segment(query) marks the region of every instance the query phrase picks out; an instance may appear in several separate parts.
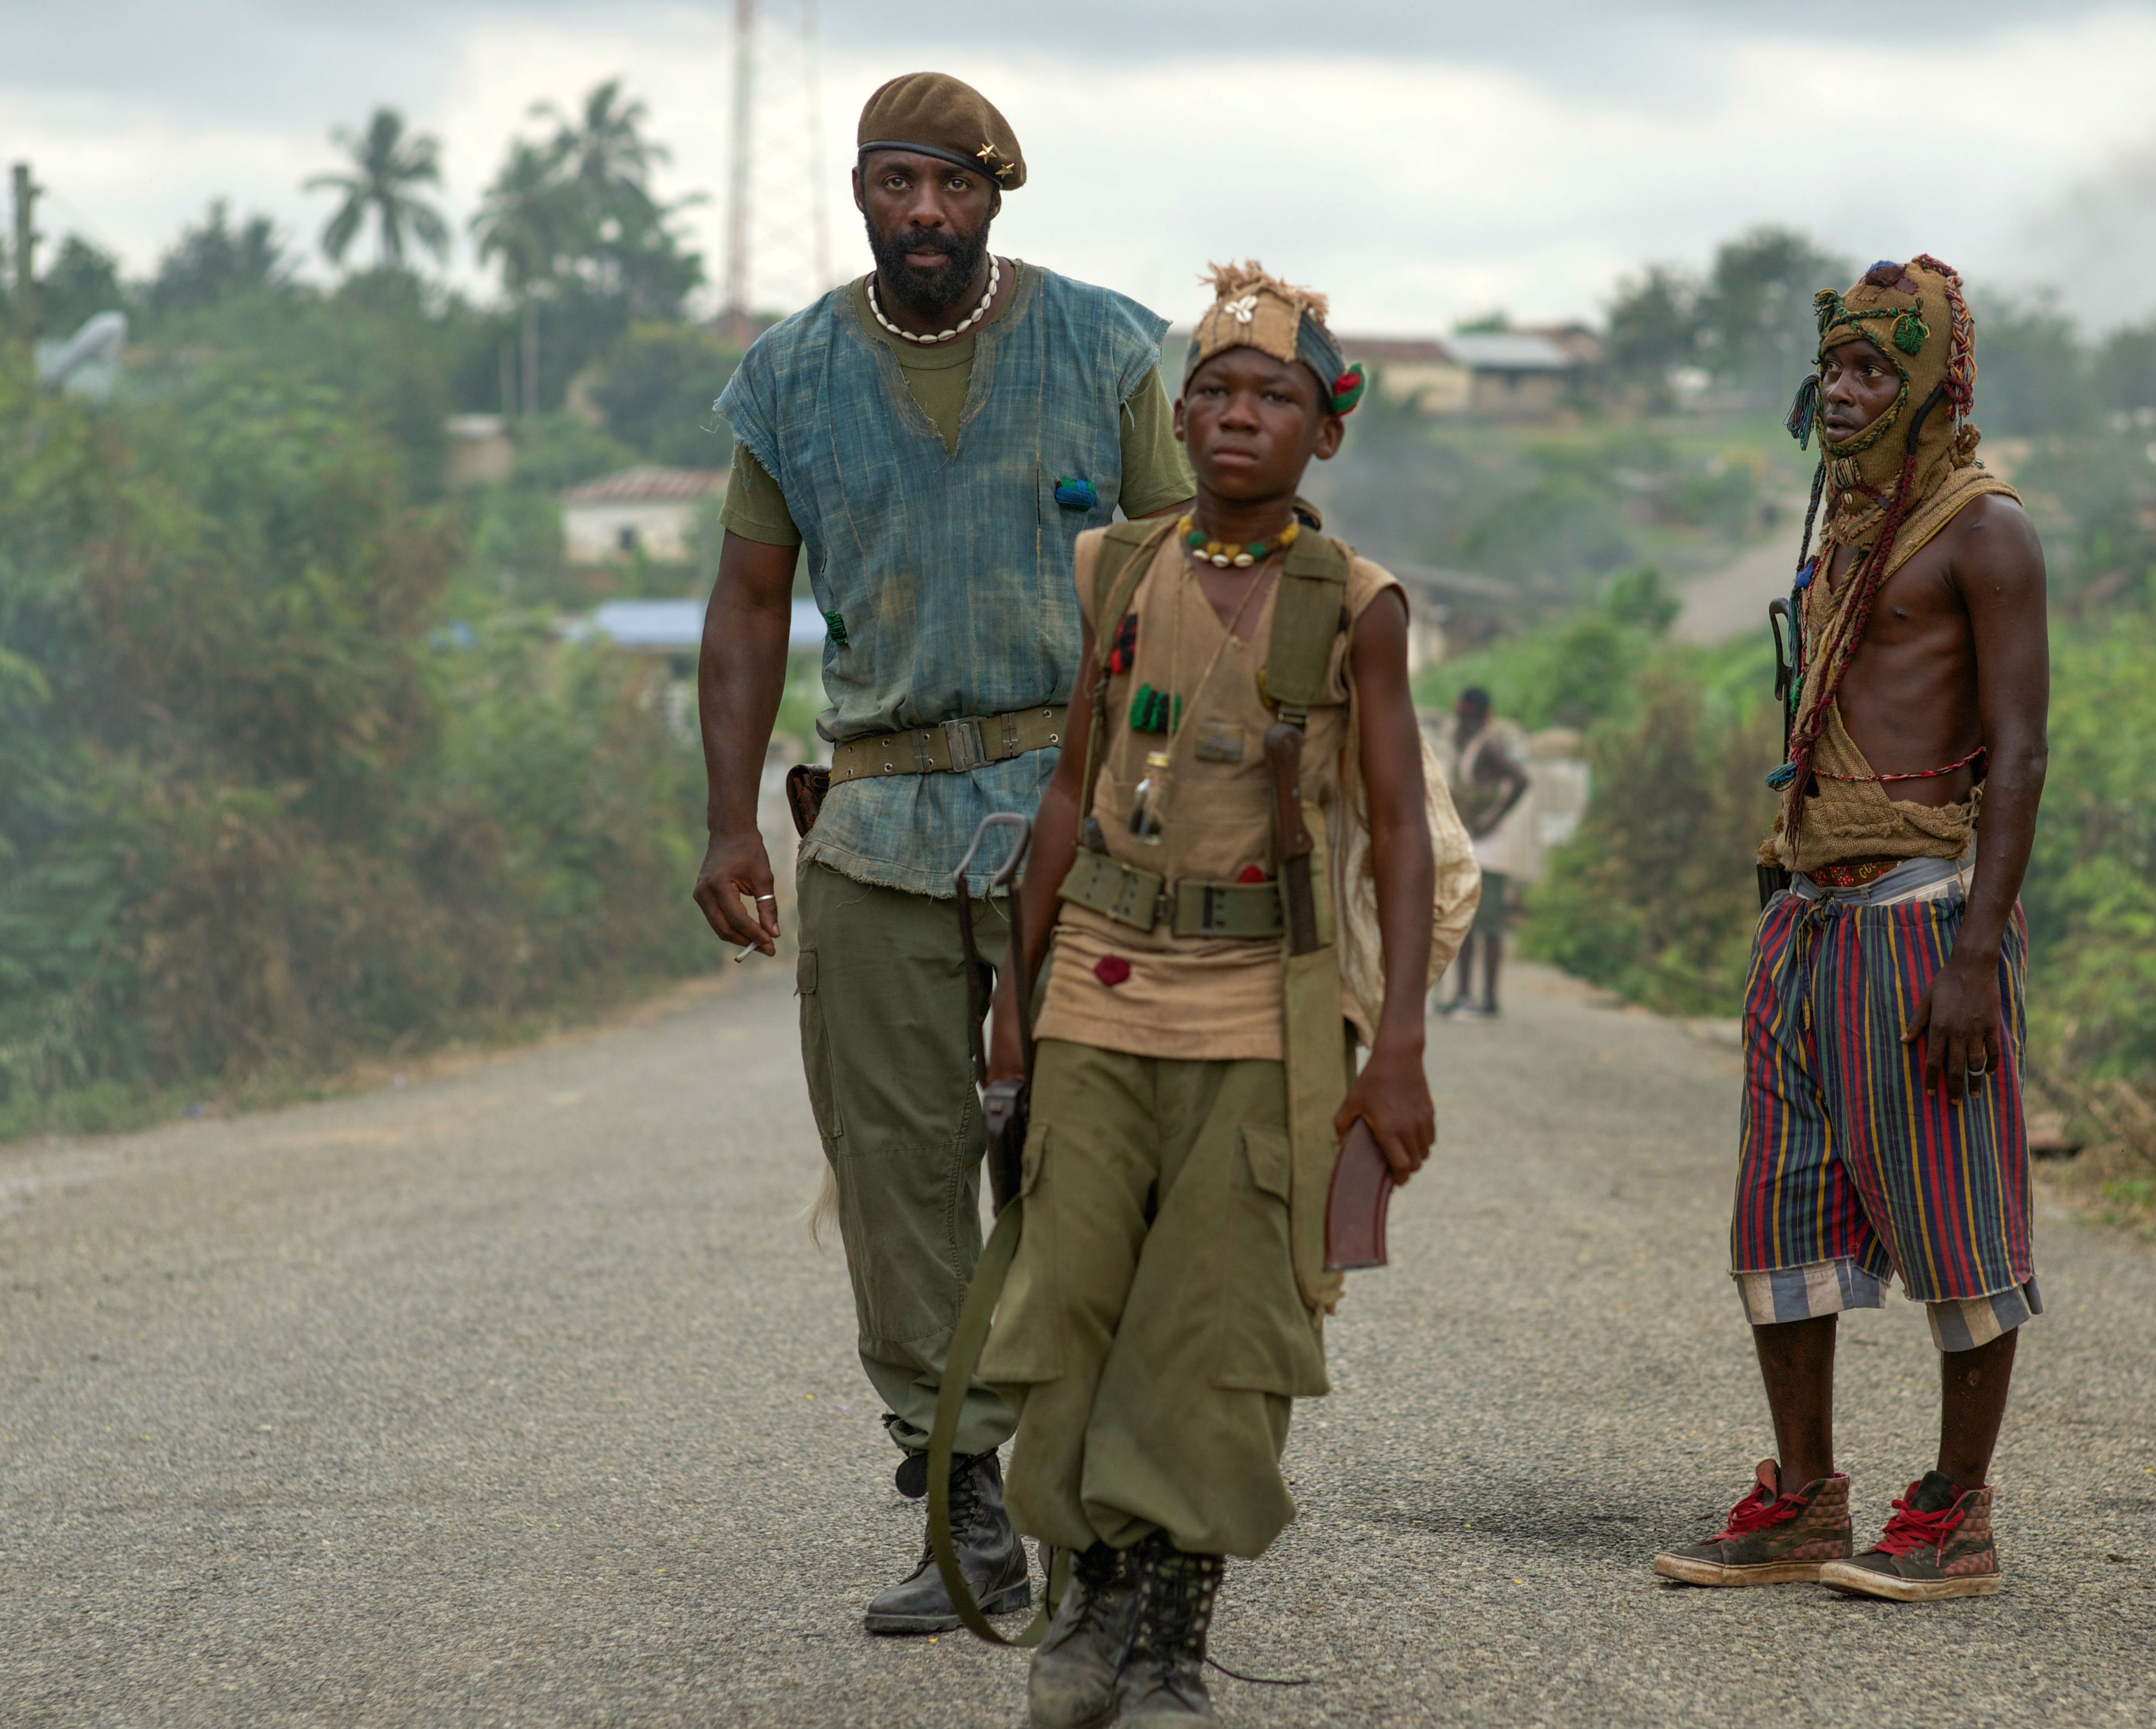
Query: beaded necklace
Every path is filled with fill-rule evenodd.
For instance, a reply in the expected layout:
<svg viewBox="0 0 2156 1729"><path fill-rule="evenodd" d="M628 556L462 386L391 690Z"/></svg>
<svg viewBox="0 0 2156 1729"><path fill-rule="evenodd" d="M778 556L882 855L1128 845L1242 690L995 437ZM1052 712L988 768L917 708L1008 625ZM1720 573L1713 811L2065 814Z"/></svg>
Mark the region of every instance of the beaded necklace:
<svg viewBox="0 0 2156 1729"><path fill-rule="evenodd" d="M1292 518L1272 541L1248 543L1240 546L1208 537L1195 524L1194 516L1186 513L1178 524L1178 531L1192 558L1223 568L1248 568L1292 544L1300 535L1301 521Z"/></svg>
<svg viewBox="0 0 2156 1729"><path fill-rule="evenodd" d="M991 254L991 277L983 300L970 315L953 327L933 335L920 335L901 328L885 316L880 306L875 274L871 274L867 281L867 298L873 315L883 329L910 342L925 345L942 344L955 339L985 317L998 290L1000 278L999 262Z"/></svg>

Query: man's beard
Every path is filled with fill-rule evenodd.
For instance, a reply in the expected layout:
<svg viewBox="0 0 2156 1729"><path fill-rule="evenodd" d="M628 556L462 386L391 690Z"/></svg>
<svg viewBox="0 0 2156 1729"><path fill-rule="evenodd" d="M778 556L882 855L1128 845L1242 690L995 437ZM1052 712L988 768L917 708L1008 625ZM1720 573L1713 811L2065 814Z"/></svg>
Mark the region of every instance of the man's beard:
<svg viewBox="0 0 2156 1729"><path fill-rule="evenodd" d="M900 305L919 316L939 315L968 295L988 244L990 222L983 220L978 232L968 239L947 230L901 229L887 239L880 237L870 223L867 230L881 286ZM944 254L944 263L924 272L906 262L907 251L931 251Z"/></svg>

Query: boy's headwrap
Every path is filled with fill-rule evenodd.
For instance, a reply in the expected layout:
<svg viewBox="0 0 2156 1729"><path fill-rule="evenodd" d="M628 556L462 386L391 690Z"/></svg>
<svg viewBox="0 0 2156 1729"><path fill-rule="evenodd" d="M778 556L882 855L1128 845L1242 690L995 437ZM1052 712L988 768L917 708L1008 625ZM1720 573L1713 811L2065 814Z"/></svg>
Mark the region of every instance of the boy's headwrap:
<svg viewBox="0 0 2156 1729"><path fill-rule="evenodd" d="M1901 376L1896 402L1870 424L1847 439L1835 439L1818 422L1822 387L1817 372L1803 381L1786 423L1802 447L1817 426L1823 447L1805 521L1797 582L1801 592L1831 562L1837 547L1853 548L1857 558L1826 608L1816 593L1806 601L1816 646L1805 658L1786 762L1768 776L1768 785L1784 793L1784 831L1794 839L1813 783L1813 760L1840 682L1865 634L1874 600L1887 579L1975 495L2012 491L1975 461L1979 433L1969 422L1976 372L1973 323L1957 272L1928 254L1905 263L1881 259L1845 292L1823 290L1814 297L1821 363L1834 348L1866 341ZM1823 499L1828 506L1819 559L1810 560L1812 536Z"/></svg>
<svg viewBox="0 0 2156 1729"><path fill-rule="evenodd" d="M1213 266L1205 281L1214 290L1214 303L1199 321L1186 361L1184 382L1204 361L1235 346L1250 346L1285 362L1302 362L1318 379L1327 412L1342 414L1351 412L1361 398L1366 382L1361 364L1348 365L1325 322L1329 304L1323 295L1281 282L1254 262Z"/></svg>

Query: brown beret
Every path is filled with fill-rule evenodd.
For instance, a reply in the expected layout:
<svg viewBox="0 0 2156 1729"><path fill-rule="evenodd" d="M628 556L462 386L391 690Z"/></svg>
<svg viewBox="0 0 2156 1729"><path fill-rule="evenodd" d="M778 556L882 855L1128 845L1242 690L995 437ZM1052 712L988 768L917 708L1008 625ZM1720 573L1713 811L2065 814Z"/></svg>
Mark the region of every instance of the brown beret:
<svg viewBox="0 0 2156 1729"><path fill-rule="evenodd" d="M949 74L921 71L894 78L875 91L862 110L857 131L858 152L894 148L928 155L983 174L1002 190L1013 190L1025 184L1025 164L1015 136L1000 112L976 90Z"/></svg>

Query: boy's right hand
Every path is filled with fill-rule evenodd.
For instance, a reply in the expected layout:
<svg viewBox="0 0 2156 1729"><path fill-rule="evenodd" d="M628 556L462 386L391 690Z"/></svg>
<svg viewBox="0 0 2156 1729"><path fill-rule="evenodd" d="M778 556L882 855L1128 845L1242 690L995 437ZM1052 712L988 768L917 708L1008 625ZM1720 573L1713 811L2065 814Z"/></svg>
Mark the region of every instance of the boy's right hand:
<svg viewBox="0 0 2156 1729"><path fill-rule="evenodd" d="M1403 1184L1426 1162L1435 1140L1435 1113L1420 1051L1394 1050L1382 1040L1352 1085L1335 1119L1336 1133L1343 1137L1358 1117L1367 1123L1386 1160L1395 1183Z"/></svg>

